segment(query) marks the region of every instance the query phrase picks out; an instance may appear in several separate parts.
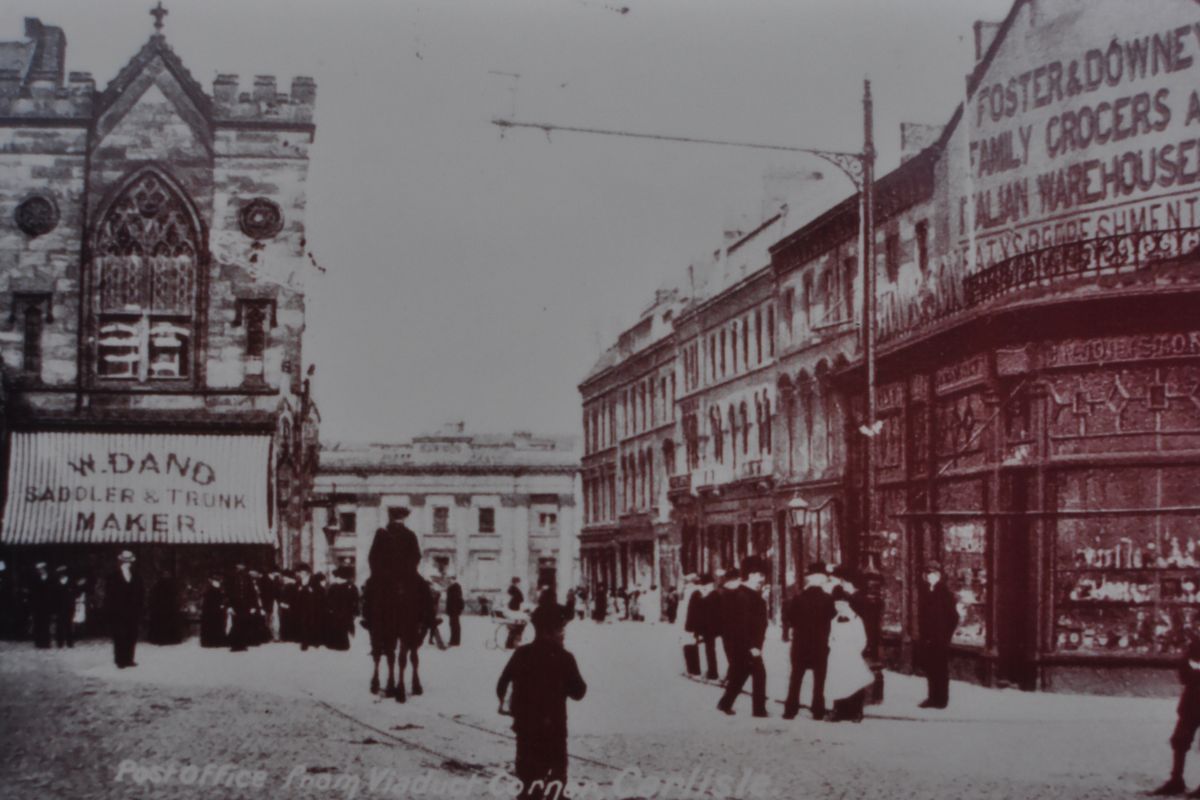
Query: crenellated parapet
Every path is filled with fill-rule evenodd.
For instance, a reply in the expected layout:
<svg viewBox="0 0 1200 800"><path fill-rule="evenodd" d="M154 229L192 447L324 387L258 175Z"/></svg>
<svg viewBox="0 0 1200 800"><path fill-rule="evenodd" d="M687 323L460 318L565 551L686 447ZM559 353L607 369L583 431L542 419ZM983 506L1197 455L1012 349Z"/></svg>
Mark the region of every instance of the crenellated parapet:
<svg viewBox="0 0 1200 800"><path fill-rule="evenodd" d="M0 43L0 55L7 67L0 70L0 117L12 117L28 119L79 119L91 116L95 94L95 83L89 72L72 72L64 81L66 38L61 28L44 25L36 18L26 18L24 39Z"/></svg>
<svg viewBox="0 0 1200 800"><path fill-rule="evenodd" d="M227 121L305 124L311 124L316 91L315 81L311 77L299 76L292 80L290 92L279 92L275 76L256 76L251 91L241 91L238 75L223 74L214 79L212 111L215 122Z"/></svg>

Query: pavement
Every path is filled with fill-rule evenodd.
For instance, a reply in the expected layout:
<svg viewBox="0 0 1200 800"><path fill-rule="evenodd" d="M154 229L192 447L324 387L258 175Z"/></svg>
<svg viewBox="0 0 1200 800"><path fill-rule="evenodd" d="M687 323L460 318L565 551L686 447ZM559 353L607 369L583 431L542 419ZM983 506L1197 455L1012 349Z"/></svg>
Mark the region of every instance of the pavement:
<svg viewBox="0 0 1200 800"><path fill-rule="evenodd" d="M463 646L442 651L426 646L420 652L423 693L403 704L368 693L371 663L361 631L349 652L300 649L280 642L237 653L199 648L193 641L169 648L139 644L136 669L117 670L105 642L89 643L71 650L36 651L24 643L0 643L0 796L16 798L199 797L501 797L514 750L509 718L496 713L495 681L509 654L486 646L493 632L487 619L465 618ZM765 650L772 718L751 718L748 697L739 700L733 718L715 711L719 688L683 677L680 630L664 624L580 621L568 626L567 641L589 686L587 697L570 705L571 778L596 797L778 797L1083 798L1135 796L1161 782L1170 766L1169 736L1174 722L1174 700L1032 693L953 682L949 710L917 709L925 691L922 679L887 672L885 703L869 708L862 724L780 718L787 677L787 644L772 638ZM220 765L230 774L264 775L261 786L216 785ZM1192 764L1191 783L1200 780L1200 766Z"/></svg>

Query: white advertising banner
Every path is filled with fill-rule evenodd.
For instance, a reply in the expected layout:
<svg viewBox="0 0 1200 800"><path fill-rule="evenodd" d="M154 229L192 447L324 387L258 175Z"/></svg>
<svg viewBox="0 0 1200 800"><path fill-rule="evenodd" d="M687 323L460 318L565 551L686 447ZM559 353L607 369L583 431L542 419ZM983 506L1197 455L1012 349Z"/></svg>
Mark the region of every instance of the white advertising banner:
<svg viewBox="0 0 1200 800"><path fill-rule="evenodd" d="M166 543L171 544L275 544L269 522L270 436L47 432L19 432L12 434L7 491L0 541L6 544Z"/></svg>

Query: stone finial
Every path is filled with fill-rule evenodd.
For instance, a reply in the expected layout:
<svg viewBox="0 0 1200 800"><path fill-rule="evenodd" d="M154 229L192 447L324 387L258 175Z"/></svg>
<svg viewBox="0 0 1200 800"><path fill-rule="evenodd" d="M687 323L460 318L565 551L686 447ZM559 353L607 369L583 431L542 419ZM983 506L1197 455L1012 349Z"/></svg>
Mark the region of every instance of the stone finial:
<svg viewBox="0 0 1200 800"><path fill-rule="evenodd" d="M149 14L155 18L154 28L155 28L157 35L162 35L164 24L163 19L170 13L162 5L160 0L154 8L150 10Z"/></svg>
<svg viewBox="0 0 1200 800"><path fill-rule="evenodd" d="M277 93L275 76L269 75L260 75L255 77L253 95L253 99L257 102L274 102Z"/></svg>

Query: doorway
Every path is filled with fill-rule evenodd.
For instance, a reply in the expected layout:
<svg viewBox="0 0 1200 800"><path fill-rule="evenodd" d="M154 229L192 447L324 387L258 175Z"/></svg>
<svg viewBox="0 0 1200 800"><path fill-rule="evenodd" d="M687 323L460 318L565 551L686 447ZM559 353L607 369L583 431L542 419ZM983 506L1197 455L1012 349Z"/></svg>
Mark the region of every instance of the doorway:
<svg viewBox="0 0 1200 800"><path fill-rule="evenodd" d="M1036 607L1036 593L1032 557L1034 551L1031 540L1032 525L1028 517L1011 514L993 520L996 549L995 612L998 679L1003 683L1014 684L1025 690L1036 689L1036 672L1033 617ZM1030 474L1018 473L1003 477L1002 496L1008 500L1002 507L1011 512L1028 511Z"/></svg>

